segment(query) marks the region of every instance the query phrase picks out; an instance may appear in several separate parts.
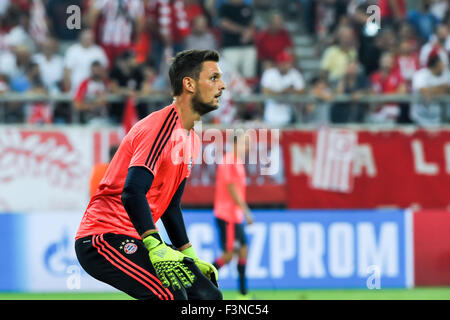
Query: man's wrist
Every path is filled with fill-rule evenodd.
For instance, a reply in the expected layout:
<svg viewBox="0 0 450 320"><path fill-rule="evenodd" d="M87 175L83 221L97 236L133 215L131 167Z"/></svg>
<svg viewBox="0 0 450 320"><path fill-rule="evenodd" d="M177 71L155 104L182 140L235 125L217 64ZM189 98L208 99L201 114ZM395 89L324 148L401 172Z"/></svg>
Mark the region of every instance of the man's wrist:
<svg viewBox="0 0 450 320"><path fill-rule="evenodd" d="M147 237L147 236L151 234L158 233L158 230L156 229L150 229L144 232L140 235L141 237L141 239L143 239Z"/></svg>
<svg viewBox="0 0 450 320"><path fill-rule="evenodd" d="M185 255L195 260L195 259L199 259L198 258L191 244L189 243L184 246L190 245L188 247L182 250L181 249L182 247L179 248L180 251Z"/></svg>
<svg viewBox="0 0 450 320"><path fill-rule="evenodd" d="M144 244L148 250L157 246L163 242L157 230L156 231L148 232L146 232L143 234L142 240ZM146 233L146 236L143 235L145 235Z"/></svg>
<svg viewBox="0 0 450 320"><path fill-rule="evenodd" d="M192 247L191 243L190 242L186 243L186 244L182 246L177 248L179 251L183 251L187 250L187 249Z"/></svg>

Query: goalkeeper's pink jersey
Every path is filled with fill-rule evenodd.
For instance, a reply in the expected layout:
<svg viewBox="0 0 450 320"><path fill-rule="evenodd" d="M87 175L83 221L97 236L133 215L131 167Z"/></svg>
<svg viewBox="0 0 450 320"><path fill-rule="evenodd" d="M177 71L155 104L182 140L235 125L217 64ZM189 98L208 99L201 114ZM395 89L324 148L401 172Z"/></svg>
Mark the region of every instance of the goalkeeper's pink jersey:
<svg viewBox="0 0 450 320"><path fill-rule="evenodd" d="M231 223L242 223L244 216L243 211L233 200L228 190L227 184L233 183L239 197L245 201L246 195L246 175L244 163L232 152L224 154L223 160L218 166L216 176L216 184L214 204L214 213L216 217Z"/></svg>
<svg viewBox="0 0 450 320"><path fill-rule="evenodd" d="M154 179L147 196L154 223L160 218L167 208L174 194L183 180L189 176L192 166L200 151L200 139L192 128L188 135L182 124L174 103L147 116L136 124L125 137L121 143L106 172L88 206L80 224L77 234L76 239L90 235L109 233L125 234L136 238L140 238L131 221L121 201L122 190L127 176L128 168L134 166L144 167L154 175Z"/></svg>

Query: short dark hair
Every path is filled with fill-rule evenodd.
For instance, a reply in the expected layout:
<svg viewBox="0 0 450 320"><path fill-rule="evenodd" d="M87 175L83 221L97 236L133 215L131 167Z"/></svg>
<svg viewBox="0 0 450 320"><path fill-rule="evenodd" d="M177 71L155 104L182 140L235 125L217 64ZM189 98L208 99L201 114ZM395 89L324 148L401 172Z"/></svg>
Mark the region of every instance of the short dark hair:
<svg viewBox="0 0 450 320"><path fill-rule="evenodd" d="M98 60L96 60L91 63L91 68L93 67L97 67L102 66L101 62Z"/></svg>
<svg viewBox="0 0 450 320"><path fill-rule="evenodd" d="M441 60L439 55L437 54L431 54L427 62L427 68L431 69L435 67Z"/></svg>
<svg viewBox="0 0 450 320"><path fill-rule="evenodd" d="M213 61L218 62L220 57L218 52L214 50L186 50L178 53L173 60L169 70L169 77L173 93L174 96L178 96L182 93L183 89L183 78L187 77L191 77L196 80L198 80L204 61Z"/></svg>

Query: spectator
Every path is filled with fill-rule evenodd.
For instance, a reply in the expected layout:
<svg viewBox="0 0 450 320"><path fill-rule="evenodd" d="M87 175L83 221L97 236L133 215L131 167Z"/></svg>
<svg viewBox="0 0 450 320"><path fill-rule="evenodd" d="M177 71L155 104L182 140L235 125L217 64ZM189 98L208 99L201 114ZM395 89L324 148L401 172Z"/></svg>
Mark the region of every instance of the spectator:
<svg viewBox="0 0 450 320"><path fill-rule="evenodd" d="M406 82L402 77L399 69L395 67L395 57L393 53L386 52L381 56L380 63L380 70L371 75L370 80L372 89L371 90L373 94L402 94L406 93ZM400 108L399 103L383 103L375 104L369 115L369 121L379 123L394 123L400 115Z"/></svg>
<svg viewBox="0 0 450 320"><path fill-rule="evenodd" d="M40 77L47 92L51 94L61 92L63 84L64 68L64 58L57 53L58 42L54 38L48 37L41 45L42 52L37 53L33 55L32 60L39 65ZM70 110L70 104L66 102L56 102L52 105L53 113L53 117L52 121L55 123L69 123L71 115Z"/></svg>
<svg viewBox="0 0 450 320"><path fill-rule="evenodd" d="M202 120L219 124L229 124L244 119L253 119L258 116L251 110L251 106L247 104L239 105L233 101L233 97L238 96L246 96L251 93L251 89L243 77L239 73L229 66L228 62L224 58L220 58L219 65L223 73L222 76L223 81L227 84L227 89L222 92L221 101L218 109L202 117Z"/></svg>
<svg viewBox="0 0 450 320"><path fill-rule="evenodd" d="M412 86L413 92L420 94L420 100L411 105L410 114L411 119L418 125L423 126L437 125L442 122L441 115L441 106L438 102L433 102L432 98L437 95L450 93L450 77L449 72L445 67L437 52L433 52L429 57L427 67L421 69L414 74Z"/></svg>
<svg viewBox="0 0 450 320"><path fill-rule="evenodd" d="M445 68L448 69L449 67L449 60L448 56L450 52L450 39L449 28L444 24L440 24L437 28L435 33L430 39L421 49L420 54L420 58L419 56L421 67L426 67L428 59L432 51L437 51L439 55L440 59L444 64Z"/></svg>
<svg viewBox="0 0 450 320"><path fill-rule="evenodd" d="M257 53L253 41L256 29L253 23L253 11L251 6L245 4L244 0L229 0L222 4L219 10L219 26L221 31L222 41L222 55L227 60L231 67L241 74L246 78L252 78L256 76Z"/></svg>
<svg viewBox="0 0 450 320"><path fill-rule="evenodd" d="M431 4L430 5L429 12L436 17L436 18L439 22L443 22L445 18L448 13L450 8L448 0L433 0Z"/></svg>
<svg viewBox="0 0 450 320"><path fill-rule="evenodd" d="M300 94L305 92L305 84L304 79L301 73L293 67L294 59L292 55L286 52L281 52L276 59L276 66L264 71L261 78L261 85L263 93L265 94L281 96L287 94ZM267 99L264 112L264 121L267 123L277 125L286 125L293 122L294 118L294 105L287 103L278 102L272 99Z"/></svg>
<svg viewBox="0 0 450 320"><path fill-rule="evenodd" d="M422 39L422 41L428 41L435 29L439 22L439 21L433 14L429 12L430 4L432 0L423 0L420 11L418 10L413 10L409 12L408 16L408 20L414 27L419 35Z"/></svg>
<svg viewBox="0 0 450 320"><path fill-rule="evenodd" d="M397 36L395 32L392 28L387 28L383 29L375 36L373 44L365 47L364 49L360 50L359 60L363 66L366 76L370 76L371 74L379 69L379 62L382 54L387 51L392 52L396 52L398 44L398 40Z"/></svg>
<svg viewBox="0 0 450 320"><path fill-rule="evenodd" d="M64 63L65 67L64 78L64 91L74 92L80 85L83 80L89 77L91 70L91 66L94 61L98 61L103 67L108 67L108 59L103 49L99 46L94 44L94 35L92 29L88 28L82 31L80 35L80 41L69 47L65 55L65 59Z"/></svg>
<svg viewBox="0 0 450 320"><path fill-rule="evenodd" d="M400 41L398 52L395 63L396 67L399 71L402 78L406 81L408 90L407 91L409 92L411 88L410 87L414 73L420 68L419 57L417 53L414 48L414 43L406 39Z"/></svg>
<svg viewBox="0 0 450 320"><path fill-rule="evenodd" d="M293 47L293 43L290 35L288 31L284 28L282 15L278 12L271 14L268 25L267 29L262 32L257 36L257 40L258 60L263 66L262 71L269 67L273 66L276 59L277 55L284 51L292 51Z"/></svg>
<svg viewBox="0 0 450 320"><path fill-rule="evenodd" d="M43 3L44 0L33 0L30 9L30 20L28 30L30 36L37 45L40 45L49 35L49 29L47 21L48 21L45 10L45 7Z"/></svg>
<svg viewBox="0 0 450 320"><path fill-rule="evenodd" d="M111 91L114 93L124 95L135 95L141 90L144 79L144 75L142 69L136 62L135 55L132 51L128 50L123 52L117 59L115 64L110 73L109 77L111 84Z"/></svg>
<svg viewBox="0 0 450 320"><path fill-rule="evenodd" d="M98 27L98 42L103 48L108 58L109 65L113 66L115 60L123 52L131 48L135 39L133 39L133 34L139 34L144 25L144 8L141 0L92 0L87 14L88 16L89 25L93 28L96 26Z"/></svg>
<svg viewBox="0 0 450 320"><path fill-rule="evenodd" d="M308 92L316 98L315 102L308 103L305 107L304 113L303 117L306 123L315 124L317 125L329 123L329 116L331 105L330 103L333 98L333 93L331 89L325 76L317 76L310 80L311 90Z"/></svg>
<svg viewBox="0 0 450 320"><path fill-rule="evenodd" d="M348 27L341 27L337 35L338 39L338 43L326 49L322 57L321 62L321 70L328 74L328 78L330 82L337 82L345 73L350 62L357 59L357 52L355 48L356 46L354 33L352 29Z"/></svg>
<svg viewBox="0 0 450 320"><path fill-rule="evenodd" d="M19 68L17 60L17 53L16 48L21 48L19 47L14 47L9 50L0 50L0 74L4 78L6 82L9 82L10 78L17 74L19 72Z"/></svg>
<svg viewBox="0 0 450 320"><path fill-rule="evenodd" d="M49 22L49 28L52 35L57 39L64 44L65 48L67 43L75 42L79 36L80 29L76 28L70 29L67 26L67 21L68 17L67 8L73 5L77 6L82 9L83 0L50 0L45 4L46 12Z"/></svg>
<svg viewBox="0 0 450 320"><path fill-rule="evenodd" d="M39 123L51 123L51 114L50 105L42 102L30 102L26 103L18 102L19 103L13 102L7 105L6 111L8 114L9 122L23 121L34 124ZM26 55L26 61L21 69L10 80L10 86L12 91L24 94L30 93L39 94L45 94L45 89L40 79L39 72L39 68L37 64L30 61L29 54L28 52L22 54Z"/></svg>
<svg viewBox="0 0 450 320"><path fill-rule="evenodd" d="M36 63L30 62L25 66L24 71L19 73L10 80L11 89L16 92L23 93L45 93L45 89L40 79L39 67Z"/></svg>
<svg viewBox="0 0 450 320"><path fill-rule="evenodd" d="M4 50L2 53L0 50L0 74L4 75L8 80L8 81L15 77L19 75L24 75L28 66L31 62L31 55L30 51L28 47L23 45L13 45L10 50Z"/></svg>
<svg viewBox="0 0 450 320"><path fill-rule="evenodd" d="M200 16L205 16L205 18L206 18L204 10L202 6L199 2L199 0L183 0L183 3L185 7L185 10L187 18L189 25L193 25L192 24L194 20L195 19Z"/></svg>
<svg viewBox="0 0 450 320"><path fill-rule="evenodd" d="M10 6L11 5L10 0L3 0L5 1L0 1L0 17L4 16L7 12Z"/></svg>
<svg viewBox="0 0 450 320"><path fill-rule="evenodd" d="M144 81L142 85L142 89L141 91L143 95L149 95L153 93L161 93L168 94L170 93L169 86L170 86L169 81L167 75L158 74L155 66L149 59L143 66L144 77Z"/></svg>
<svg viewBox="0 0 450 320"><path fill-rule="evenodd" d="M81 82L77 89L73 104L80 115L80 123L99 124L105 124L109 122L107 118L107 106L106 102L107 84L105 77L106 71L104 66L98 61L94 61L91 65L91 72L88 78Z"/></svg>
<svg viewBox="0 0 450 320"><path fill-rule="evenodd" d="M109 76L110 84L110 89L112 93L118 94L126 97L138 95L141 91L145 80L145 76L142 68L137 64L135 54L131 51L128 50L123 52L116 61L115 65L112 69ZM123 102L115 102L111 104L110 112L110 116L115 123L120 123L123 115ZM139 113L139 118L145 115L145 105L140 103L136 106Z"/></svg>
<svg viewBox="0 0 450 320"><path fill-rule="evenodd" d="M14 11L10 11L11 17L12 26L9 30L7 34L4 35L2 40L5 46L9 48L15 46L26 46L29 51L34 51L35 47L34 43L28 32L30 22L29 15L27 12L12 10Z"/></svg>
<svg viewBox="0 0 450 320"><path fill-rule="evenodd" d="M348 4L346 0L323 0L321 1L317 1L316 8L317 20L317 24L316 33L323 37L331 33L336 29L341 19L346 13Z"/></svg>
<svg viewBox="0 0 450 320"><path fill-rule="evenodd" d="M330 119L332 123L361 123L363 120L366 109L366 105L358 101L368 90L368 81L359 63L355 60L348 63L344 74L337 83L335 89L335 94L343 94L350 95L352 99L350 102L336 102L332 104L330 111Z"/></svg>
<svg viewBox="0 0 450 320"><path fill-rule="evenodd" d="M190 35L186 37L185 49L196 49L203 50L201 49L217 50L217 42L215 37L213 33L209 31L208 25L208 21L204 15L200 15L195 18L192 22L192 29Z"/></svg>
<svg viewBox="0 0 450 320"><path fill-rule="evenodd" d="M152 46L151 59L155 62L155 66L158 66L158 73L164 72L167 67L167 59L173 56L184 49L185 38L190 34L190 23L184 2L181 0L158 0L150 2L146 5L146 15L152 35Z"/></svg>
<svg viewBox="0 0 450 320"><path fill-rule="evenodd" d="M385 25L385 24L396 27L399 23L405 19L406 15L406 0L379 0L378 5L380 9L381 20L382 18L381 24Z"/></svg>
<svg viewBox="0 0 450 320"><path fill-rule="evenodd" d="M419 40L416 35L415 29L414 28L408 21L404 21L404 22L400 24L398 32L398 38L402 41L407 41L410 43L412 50L416 51L418 52L420 48L420 44Z"/></svg>
<svg viewBox="0 0 450 320"><path fill-rule="evenodd" d="M383 40L382 33L383 29L377 28L375 23L369 23L368 16L369 8L371 5L378 4L373 0L351 0L348 6L348 15L354 27L358 44L358 60L363 65L366 76L378 69L378 61L382 51Z"/></svg>
<svg viewBox="0 0 450 320"><path fill-rule="evenodd" d="M0 74L0 95L5 93L9 91L10 89L7 79L5 79L5 77Z"/></svg>
<svg viewBox="0 0 450 320"><path fill-rule="evenodd" d="M32 59L39 67L40 77L48 93L52 93L59 92L62 79L63 79L64 67L64 62L63 57L57 54L57 44L54 38L48 38L42 43L41 50L42 51L33 55Z"/></svg>

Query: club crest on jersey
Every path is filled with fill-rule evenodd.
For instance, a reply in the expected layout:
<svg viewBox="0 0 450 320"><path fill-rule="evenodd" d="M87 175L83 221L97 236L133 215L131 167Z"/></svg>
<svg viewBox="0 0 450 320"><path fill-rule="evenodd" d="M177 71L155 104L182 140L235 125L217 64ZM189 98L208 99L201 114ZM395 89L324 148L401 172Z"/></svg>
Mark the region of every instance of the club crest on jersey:
<svg viewBox="0 0 450 320"><path fill-rule="evenodd" d="M136 252L138 247L137 246L134 242L134 240L127 240L124 242L122 242L122 244L120 247L120 249L124 251L124 253L128 254L132 254Z"/></svg>

